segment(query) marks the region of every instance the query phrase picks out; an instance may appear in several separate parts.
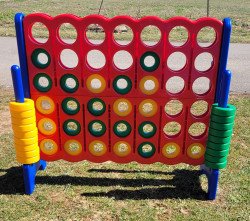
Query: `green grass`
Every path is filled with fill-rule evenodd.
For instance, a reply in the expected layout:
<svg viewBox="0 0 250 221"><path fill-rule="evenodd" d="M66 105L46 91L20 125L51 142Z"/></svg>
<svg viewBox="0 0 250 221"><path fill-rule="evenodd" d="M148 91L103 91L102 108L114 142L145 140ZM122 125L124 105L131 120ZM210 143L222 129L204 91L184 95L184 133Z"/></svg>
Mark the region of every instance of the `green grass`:
<svg viewBox="0 0 250 221"><path fill-rule="evenodd" d="M87 162L71 163L60 161L49 163L47 169L38 173L36 190L34 194L29 196L23 194L22 172L20 166L15 160L12 132L10 128L10 118L7 104L12 96L12 91L1 87L0 108L1 113L0 144L0 221L19 220L99 220L134 220L139 221L164 220L249 220L249 208L250 194L249 187L250 127L250 95L232 95L230 102L237 106L237 115L227 169L221 171L218 198L214 201L205 201L205 191L207 185L205 177L198 178L197 167L182 164L174 166L168 166L157 163L150 165L143 165L132 163L121 165L109 162L97 164Z"/></svg>
<svg viewBox="0 0 250 221"><path fill-rule="evenodd" d="M103 6L101 13L102 14L108 17L112 17L116 15L124 14L139 18L149 15L155 15L166 19L175 16L185 16L192 19L195 19L206 16L206 0L194 1L196 0L187 0L183 1L179 0L171 0L167 1L161 0L150 1L134 0L125 1L117 0L105 0ZM27 14L34 12L42 12L47 13L53 16L63 13L71 13L80 16L84 16L90 14L94 14L98 13L100 1L85 1L73 0L69 1L53 0L43 0L39 1L27 0L0 0L0 36L14 36L15 34L13 22L13 17L16 12L21 11ZM210 16L222 19L225 17L231 17L233 26L232 38L232 42L240 42L249 43L250 41L249 29L250 25L250 5L244 0L228 0L226 1L214 0L210 2ZM154 40L157 33L149 31L146 36L146 40ZM67 37L73 37L74 35L69 29L64 36ZM129 32L119 39L126 40L129 36ZM206 42L208 36L202 34L201 39ZM37 32L38 36L44 36L44 32ZM97 38L93 33L92 38ZM181 36L176 39L180 40Z"/></svg>

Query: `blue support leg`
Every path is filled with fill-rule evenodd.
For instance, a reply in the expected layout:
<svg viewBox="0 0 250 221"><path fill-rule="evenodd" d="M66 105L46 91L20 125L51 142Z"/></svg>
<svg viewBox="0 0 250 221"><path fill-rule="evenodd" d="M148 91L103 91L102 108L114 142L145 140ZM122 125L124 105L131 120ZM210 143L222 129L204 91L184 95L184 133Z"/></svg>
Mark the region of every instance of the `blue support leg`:
<svg viewBox="0 0 250 221"><path fill-rule="evenodd" d="M216 197L218 187L219 177L219 169L213 169L209 168L204 165L202 165L201 168L201 174L205 174L208 180L208 187L207 198L210 200L214 200Z"/></svg>
<svg viewBox="0 0 250 221"><path fill-rule="evenodd" d="M25 193L29 195L33 193L35 188L35 180L36 174L38 170L45 170L46 166L46 161L41 160L36 163L32 164L27 164L23 165L23 174L25 189Z"/></svg>

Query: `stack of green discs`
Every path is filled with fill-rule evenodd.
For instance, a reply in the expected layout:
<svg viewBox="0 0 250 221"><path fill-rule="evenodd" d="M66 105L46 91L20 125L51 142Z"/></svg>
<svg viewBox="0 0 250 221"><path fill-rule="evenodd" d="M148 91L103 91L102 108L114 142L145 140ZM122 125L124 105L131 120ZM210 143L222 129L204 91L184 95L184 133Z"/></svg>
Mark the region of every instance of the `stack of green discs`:
<svg viewBox="0 0 250 221"><path fill-rule="evenodd" d="M233 130L235 116L236 108L232 105L228 105L227 108L218 107L218 103L212 105L212 109L211 114L209 130L205 156L205 165L210 168L215 169L221 169L226 167L227 163L227 157L229 153L230 146L230 142Z"/></svg>

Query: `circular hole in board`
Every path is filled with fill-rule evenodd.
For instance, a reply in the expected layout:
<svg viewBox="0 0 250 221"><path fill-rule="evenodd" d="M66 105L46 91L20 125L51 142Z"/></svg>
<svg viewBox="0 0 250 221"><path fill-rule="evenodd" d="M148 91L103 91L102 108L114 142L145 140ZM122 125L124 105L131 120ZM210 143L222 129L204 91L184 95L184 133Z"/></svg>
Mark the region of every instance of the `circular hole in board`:
<svg viewBox="0 0 250 221"><path fill-rule="evenodd" d="M207 77L200 77L198 78L193 82L192 89L195 94L202 95L206 94L210 89L211 86L210 81Z"/></svg>
<svg viewBox="0 0 250 221"><path fill-rule="evenodd" d="M78 64L78 57L77 55L73 50L69 49L63 49L60 54L60 60L61 62L64 67L64 68L68 68L70 69L75 68Z"/></svg>
<svg viewBox="0 0 250 221"><path fill-rule="evenodd" d="M200 47L208 47L210 46L215 42L216 38L216 33L214 29L215 28L209 27L211 26L207 26L205 27L204 27L198 32L197 37L197 42Z"/></svg>
<svg viewBox="0 0 250 221"><path fill-rule="evenodd" d="M95 50L90 50L87 54L87 62L90 67L94 69L100 69L104 67L106 63L106 59L104 54L99 50L93 49Z"/></svg>
<svg viewBox="0 0 250 221"><path fill-rule="evenodd" d="M202 100L197 100L199 101L195 101L192 105L190 109L191 114L196 117L201 117L205 115L208 111L208 103L206 101Z"/></svg>
<svg viewBox="0 0 250 221"><path fill-rule="evenodd" d="M49 37L49 33L48 29L43 23L39 22L35 22L32 26L31 31L32 37L34 38L36 42L41 43L45 43L47 42Z"/></svg>
<svg viewBox="0 0 250 221"><path fill-rule="evenodd" d="M165 111L168 115L174 117L172 116L176 116L178 115L182 112L183 108L183 106L182 102L181 102L178 100L171 100L167 103L166 103L165 107Z"/></svg>
<svg viewBox="0 0 250 221"><path fill-rule="evenodd" d="M105 32L102 26L98 24L90 24L86 29L86 30L85 34L87 39L89 43L96 45L99 45L103 43L105 39Z"/></svg>
<svg viewBox="0 0 250 221"><path fill-rule="evenodd" d="M117 52L114 55L113 60L114 64L117 68L121 70L125 70L131 67L133 63L133 59L130 53L124 50L121 50Z"/></svg>
<svg viewBox="0 0 250 221"><path fill-rule="evenodd" d="M194 61L195 68L197 71L204 72L208 71L213 65L213 57L210 53L206 52L202 52L204 53L200 53L195 59L195 63Z"/></svg>
<svg viewBox="0 0 250 221"><path fill-rule="evenodd" d="M178 47L182 46L187 42L188 38L188 32L186 28L182 26L174 26L176 27L172 28L169 34L169 41L172 46Z"/></svg>
<svg viewBox="0 0 250 221"><path fill-rule="evenodd" d="M172 70L173 71L178 71L182 70L185 66L187 61L185 54L184 54L181 52L175 52L171 54L170 55L167 60L167 64L168 68Z"/></svg>
<svg viewBox="0 0 250 221"><path fill-rule="evenodd" d="M113 32L113 35L115 42L119 44L120 45L124 46L130 44L132 41L134 36L133 33L132 29L128 26L124 24L122 24L117 26L116 26Z"/></svg>
<svg viewBox="0 0 250 221"><path fill-rule="evenodd" d="M140 35L141 41L147 46L154 46L160 42L161 38L161 32L159 28L153 25L149 25L145 27L144 27Z"/></svg>
<svg viewBox="0 0 250 221"><path fill-rule="evenodd" d="M64 23L60 25L59 30L59 36L62 42L66 43L67 44L72 44L76 41L77 37L77 32L75 28L72 24L68 23Z"/></svg>
<svg viewBox="0 0 250 221"><path fill-rule="evenodd" d="M166 135L170 137L174 137L179 135L181 131L181 126L178 122L172 121L173 122L169 122L164 126L163 131Z"/></svg>
<svg viewBox="0 0 250 221"><path fill-rule="evenodd" d="M184 80L180 77L178 76L174 76L170 78L169 78L167 82L166 83L166 89L169 93L176 94L181 93L183 91L185 84Z"/></svg>
<svg viewBox="0 0 250 221"><path fill-rule="evenodd" d="M189 127L188 132L190 135L191 136L194 138L199 138L205 134L206 130L206 125L204 123L200 122L196 122L194 123Z"/></svg>

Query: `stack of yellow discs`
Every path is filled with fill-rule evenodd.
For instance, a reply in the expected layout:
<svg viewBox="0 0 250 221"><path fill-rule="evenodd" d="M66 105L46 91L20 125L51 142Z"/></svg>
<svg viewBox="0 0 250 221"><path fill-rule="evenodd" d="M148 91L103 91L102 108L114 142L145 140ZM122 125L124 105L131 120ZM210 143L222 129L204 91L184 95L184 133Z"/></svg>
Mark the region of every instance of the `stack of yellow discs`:
<svg viewBox="0 0 250 221"><path fill-rule="evenodd" d="M30 164L38 162L40 159L40 153L38 143L38 131L36 125L36 120L35 109L33 100L29 99L25 99L25 103L12 102L11 101L9 105L11 114L12 127L14 134L14 144L16 152L16 157L18 162L24 164Z"/></svg>

